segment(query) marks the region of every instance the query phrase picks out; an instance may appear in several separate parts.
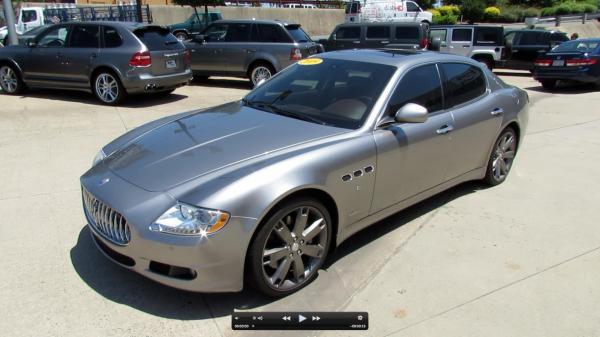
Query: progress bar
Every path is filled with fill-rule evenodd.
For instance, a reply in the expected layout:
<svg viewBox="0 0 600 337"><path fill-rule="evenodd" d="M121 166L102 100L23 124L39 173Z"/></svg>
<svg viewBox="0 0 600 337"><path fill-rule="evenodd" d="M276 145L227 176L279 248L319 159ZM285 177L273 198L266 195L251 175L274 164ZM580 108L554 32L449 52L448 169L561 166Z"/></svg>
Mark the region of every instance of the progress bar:
<svg viewBox="0 0 600 337"><path fill-rule="evenodd" d="M368 312L234 312L232 315L232 329L235 330L368 330Z"/></svg>

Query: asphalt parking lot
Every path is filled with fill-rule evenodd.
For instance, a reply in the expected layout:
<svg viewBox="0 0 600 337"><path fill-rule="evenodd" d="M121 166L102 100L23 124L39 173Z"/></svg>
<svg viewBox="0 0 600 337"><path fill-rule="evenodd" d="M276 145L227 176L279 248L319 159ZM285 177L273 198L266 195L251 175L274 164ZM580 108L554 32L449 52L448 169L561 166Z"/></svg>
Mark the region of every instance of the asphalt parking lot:
<svg viewBox="0 0 600 337"><path fill-rule="evenodd" d="M510 336L545 337L554 336L595 337L600 329L600 234L597 208L600 201L600 91L585 87L563 87L551 95L529 76L513 72L499 73L505 81L527 90L531 98L530 126L507 182L490 189L469 182L432 198L360 232L342 245L313 284L283 300L269 301L250 289L238 294L195 294L164 287L113 264L98 252L91 241L81 209L79 176L88 169L98 148L127 130L164 115L213 105L240 98L249 88L246 80L216 79L177 89L173 95L162 97L134 97L121 107L100 106L91 94L57 92L48 90L33 91L26 96L0 96L0 242L2 281L0 285L0 330L4 336L418 336ZM235 332L230 329L230 313L235 310L286 311L369 311L370 330L361 332Z"/></svg>

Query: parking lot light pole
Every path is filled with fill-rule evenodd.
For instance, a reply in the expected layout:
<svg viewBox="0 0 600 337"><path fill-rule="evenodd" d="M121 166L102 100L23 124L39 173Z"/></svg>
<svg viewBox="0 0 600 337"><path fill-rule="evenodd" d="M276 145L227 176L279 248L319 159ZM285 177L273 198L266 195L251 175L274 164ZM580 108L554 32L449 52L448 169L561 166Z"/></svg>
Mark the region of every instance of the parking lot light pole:
<svg viewBox="0 0 600 337"><path fill-rule="evenodd" d="M3 0L3 7L5 15L6 22L8 33L8 45L14 45L18 44L18 40L15 26L15 22L14 11L11 0Z"/></svg>

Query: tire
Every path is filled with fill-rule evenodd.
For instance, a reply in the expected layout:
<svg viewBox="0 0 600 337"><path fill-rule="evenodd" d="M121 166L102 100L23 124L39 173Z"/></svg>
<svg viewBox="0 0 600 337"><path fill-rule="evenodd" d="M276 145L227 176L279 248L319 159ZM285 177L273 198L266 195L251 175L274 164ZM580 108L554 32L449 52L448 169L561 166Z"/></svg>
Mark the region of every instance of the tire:
<svg viewBox="0 0 600 337"><path fill-rule="evenodd" d="M518 139L515 131L512 127L508 127L502 131L502 132L494 144L494 147L487 164L486 173L484 180L488 185L494 186L503 183L506 179L511 169L517 150L517 145Z"/></svg>
<svg viewBox="0 0 600 337"><path fill-rule="evenodd" d="M488 57L475 57L474 60L475 60L486 65L487 68L491 71L492 71L494 66L494 60Z"/></svg>
<svg viewBox="0 0 600 337"><path fill-rule="evenodd" d="M555 80L541 80L542 87L546 89L554 89L556 86L557 81Z"/></svg>
<svg viewBox="0 0 600 337"><path fill-rule="evenodd" d="M107 71L101 71L93 77L92 86L92 90L98 100L104 104L111 105L116 105L120 103L125 97L126 93L118 77L113 72Z"/></svg>
<svg viewBox="0 0 600 337"><path fill-rule="evenodd" d="M332 230L331 217L326 208L317 200L310 198L298 198L289 201L277 207L276 211L270 215L258 231L249 248L247 263L248 281L259 291L268 297L277 298L286 296L299 290L314 280L326 257L331 244ZM306 217L304 224L300 221L297 229L296 220Z"/></svg>
<svg viewBox="0 0 600 337"><path fill-rule="evenodd" d="M25 85L18 70L14 66L6 64L2 64L0 67L0 86L3 92L10 95L16 95L24 91Z"/></svg>
<svg viewBox="0 0 600 337"><path fill-rule="evenodd" d="M183 31L179 31L174 34L177 39L181 41L184 41L189 39L189 37L187 33Z"/></svg>
<svg viewBox="0 0 600 337"><path fill-rule="evenodd" d="M275 69L268 63L261 62L253 65L248 73L248 77L253 87L257 85L262 79L267 80L276 73Z"/></svg>
<svg viewBox="0 0 600 337"><path fill-rule="evenodd" d="M193 75L193 81L198 82L203 82L208 80L209 76L195 75Z"/></svg>

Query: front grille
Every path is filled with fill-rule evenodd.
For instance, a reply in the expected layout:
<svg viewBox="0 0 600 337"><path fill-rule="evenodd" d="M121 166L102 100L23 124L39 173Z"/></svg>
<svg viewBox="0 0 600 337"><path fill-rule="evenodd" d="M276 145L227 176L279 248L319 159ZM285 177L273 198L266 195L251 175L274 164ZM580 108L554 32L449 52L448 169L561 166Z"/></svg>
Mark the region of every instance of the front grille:
<svg viewBox="0 0 600 337"><path fill-rule="evenodd" d="M128 223L124 216L93 196L93 195L84 188L82 190L83 198L85 209L90 219L90 225L94 227L94 229L107 239L116 244L124 245L130 242L131 234Z"/></svg>

